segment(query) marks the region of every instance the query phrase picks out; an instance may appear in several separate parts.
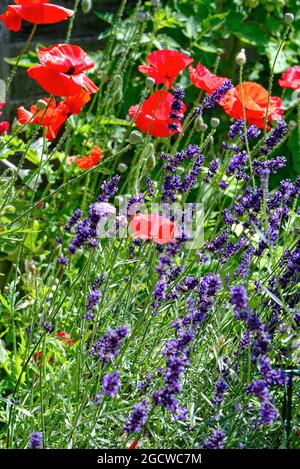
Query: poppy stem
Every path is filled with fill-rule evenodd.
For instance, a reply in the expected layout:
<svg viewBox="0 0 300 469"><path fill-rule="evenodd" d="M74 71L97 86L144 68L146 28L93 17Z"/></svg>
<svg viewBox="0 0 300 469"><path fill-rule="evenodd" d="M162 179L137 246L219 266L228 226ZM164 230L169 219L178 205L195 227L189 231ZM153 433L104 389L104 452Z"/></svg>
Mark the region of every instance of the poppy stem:
<svg viewBox="0 0 300 469"><path fill-rule="evenodd" d="M18 66L23 56L27 51L36 31L37 27L37 26L35 23L28 38L21 51L19 56L18 56L16 61L6 81L2 94L0 98L1 103L6 94L8 90L15 75Z"/></svg>
<svg viewBox="0 0 300 469"><path fill-rule="evenodd" d="M66 40L67 45L70 41L71 36L73 27L74 21L78 8L80 0L75 0L75 1L73 9L74 12L70 19L68 26L67 34L66 39Z"/></svg>
<svg viewBox="0 0 300 469"><path fill-rule="evenodd" d="M264 120L264 138L266 138L268 116L268 114L270 103L273 84L274 72L278 57L283 47L286 40L288 34L290 30L290 26L288 25L283 35L275 56L272 66L271 73L269 79L268 94L268 98L267 103L266 112Z"/></svg>
<svg viewBox="0 0 300 469"><path fill-rule="evenodd" d="M242 108L244 125L243 133L244 133L245 144L248 157L250 172L254 190L256 187L255 180L253 172L252 161L251 156L247 134L246 112L245 107L244 99L243 84L243 64L241 64L240 67L239 79L240 85L240 91L242 104Z"/></svg>

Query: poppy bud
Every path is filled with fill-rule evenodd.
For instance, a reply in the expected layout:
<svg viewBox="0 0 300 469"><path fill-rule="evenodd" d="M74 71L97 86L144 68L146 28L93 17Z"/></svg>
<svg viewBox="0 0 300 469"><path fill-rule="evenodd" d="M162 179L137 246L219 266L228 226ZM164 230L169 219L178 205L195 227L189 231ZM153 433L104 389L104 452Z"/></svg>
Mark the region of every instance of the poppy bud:
<svg viewBox="0 0 300 469"><path fill-rule="evenodd" d="M81 6L83 13L87 14L88 13L89 13L92 7L92 0L82 0Z"/></svg>
<svg viewBox="0 0 300 469"><path fill-rule="evenodd" d="M151 77L147 77L146 80L146 88L151 89L154 87L155 83L155 79Z"/></svg>
<svg viewBox="0 0 300 469"><path fill-rule="evenodd" d="M39 111L44 110L47 106L47 104L43 99L39 99L36 104L37 108Z"/></svg>
<svg viewBox="0 0 300 469"><path fill-rule="evenodd" d="M237 55L236 58L236 63L239 65L244 65L246 62L246 57L245 50L243 47Z"/></svg>
<svg viewBox="0 0 300 469"><path fill-rule="evenodd" d="M204 132L206 131L208 126L204 123L201 117L202 116L198 116L195 120L195 127L196 131L200 132Z"/></svg>
<svg viewBox="0 0 300 469"><path fill-rule="evenodd" d="M133 130L129 135L129 143L133 145L134 145L141 141L142 139L142 135L139 131Z"/></svg>
<svg viewBox="0 0 300 469"><path fill-rule="evenodd" d="M125 163L119 163L118 168L117 166L117 170L121 173L123 173L127 171L128 167Z"/></svg>
<svg viewBox="0 0 300 469"><path fill-rule="evenodd" d="M117 104L122 101L123 97L123 80L122 76L117 74L117 75L114 76L112 86L112 99L115 104Z"/></svg>
<svg viewBox="0 0 300 469"><path fill-rule="evenodd" d="M293 14L288 12L288 13L285 14L284 19L284 23L287 25L289 25L293 23L294 21L294 16Z"/></svg>
<svg viewBox="0 0 300 469"><path fill-rule="evenodd" d="M212 128L217 128L219 126L220 122L219 118L213 117L210 122Z"/></svg>
<svg viewBox="0 0 300 469"><path fill-rule="evenodd" d="M137 12L136 17L137 20L141 22L145 21L148 18L148 14L144 12Z"/></svg>
<svg viewBox="0 0 300 469"><path fill-rule="evenodd" d="M14 213L15 211L15 207L11 205L7 205L5 208L5 212L8 213Z"/></svg>
<svg viewBox="0 0 300 469"><path fill-rule="evenodd" d="M277 127L278 123L280 122L279 119L275 118L273 118L271 123L272 127Z"/></svg>
<svg viewBox="0 0 300 469"><path fill-rule="evenodd" d="M293 120L292 120L288 122L288 129L290 130L294 130L297 126L297 122Z"/></svg>
<svg viewBox="0 0 300 469"><path fill-rule="evenodd" d="M148 171L150 171L155 167L156 163L156 159L154 154L153 154L149 156L146 163L146 167Z"/></svg>

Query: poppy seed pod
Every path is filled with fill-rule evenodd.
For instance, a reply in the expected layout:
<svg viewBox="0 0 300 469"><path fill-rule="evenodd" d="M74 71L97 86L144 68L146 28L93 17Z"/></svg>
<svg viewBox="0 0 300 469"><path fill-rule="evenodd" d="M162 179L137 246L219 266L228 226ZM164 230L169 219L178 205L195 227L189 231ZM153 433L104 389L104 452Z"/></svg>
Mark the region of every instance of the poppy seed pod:
<svg viewBox="0 0 300 469"><path fill-rule="evenodd" d="M204 123L201 116L198 116L195 120L195 130L198 132L204 132L206 131L208 126Z"/></svg>
<svg viewBox="0 0 300 469"><path fill-rule="evenodd" d="M129 143L133 145L134 145L138 143L142 140L142 135L139 131L133 130L129 135Z"/></svg>
<svg viewBox="0 0 300 469"><path fill-rule="evenodd" d="M89 13L92 7L92 0L82 0L81 6L82 12L86 14Z"/></svg>

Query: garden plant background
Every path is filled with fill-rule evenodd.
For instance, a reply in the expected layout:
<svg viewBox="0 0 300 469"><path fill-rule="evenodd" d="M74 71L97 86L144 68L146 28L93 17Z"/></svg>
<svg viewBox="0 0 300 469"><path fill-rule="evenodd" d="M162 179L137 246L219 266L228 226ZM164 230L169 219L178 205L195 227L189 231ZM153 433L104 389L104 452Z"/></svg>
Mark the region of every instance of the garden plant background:
<svg viewBox="0 0 300 469"><path fill-rule="evenodd" d="M5 59L11 69L0 92L0 195L0 448L300 448L299 376L300 274L299 207L300 173L300 0L158 1L117 2L114 13L103 10L99 1L81 0L51 4L40 0L16 0L0 10L2 26L9 28L11 36L28 27L28 37L17 57ZM91 51L85 51L71 37L81 15L99 22ZM6 99L21 75L31 82L40 98L15 108ZM35 43L35 35L50 23L67 32L60 44Z"/></svg>

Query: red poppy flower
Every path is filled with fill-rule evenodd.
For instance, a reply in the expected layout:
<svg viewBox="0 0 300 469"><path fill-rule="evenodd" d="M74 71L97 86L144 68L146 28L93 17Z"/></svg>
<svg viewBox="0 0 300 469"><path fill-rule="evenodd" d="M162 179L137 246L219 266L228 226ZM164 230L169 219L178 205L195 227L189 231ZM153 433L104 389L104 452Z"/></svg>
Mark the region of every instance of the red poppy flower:
<svg viewBox="0 0 300 469"><path fill-rule="evenodd" d="M264 121L267 108L268 98L268 94L267 90L257 83L253 82L243 82L242 84L243 88L244 102L245 107L246 121L260 128L264 128ZM228 91L220 103L224 107L224 111L232 117L236 119L243 118L242 102L240 90L240 85L237 86ZM283 110L281 106L281 99L273 95L270 100L268 111L268 121L272 121L273 118L280 119L283 113Z"/></svg>
<svg viewBox="0 0 300 469"><path fill-rule="evenodd" d="M130 445L128 448L130 450L132 450L136 449L139 443L139 441L134 440Z"/></svg>
<svg viewBox="0 0 300 469"><path fill-rule="evenodd" d="M35 362L40 361L40 358L41 360L43 354L42 354L41 350L40 352L35 352L33 356L33 358Z"/></svg>
<svg viewBox="0 0 300 469"><path fill-rule="evenodd" d="M151 240L159 244L164 244L174 242L175 238L175 223L168 219L158 214L148 214L136 213L131 220L129 224L130 229L134 231L130 237L145 240Z"/></svg>
<svg viewBox="0 0 300 469"><path fill-rule="evenodd" d="M91 151L90 155L77 159L76 163L79 168L82 169L87 169L92 167L98 164L102 156L102 152L100 147L98 146L94 146Z"/></svg>
<svg viewBox="0 0 300 469"><path fill-rule="evenodd" d="M65 344L68 346L70 346L74 344L75 342L75 340L71 338L70 334L64 331L58 331L56 334L59 339Z"/></svg>
<svg viewBox="0 0 300 469"><path fill-rule="evenodd" d="M282 75L281 79L278 80L279 85L284 88L290 88L295 90L300 88L300 66L293 66L286 70L284 74Z"/></svg>
<svg viewBox="0 0 300 469"><path fill-rule="evenodd" d="M20 31L22 20L35 24L50 24L57 23L66 19L73 15L74 11L50 3L46 0L14 0L15 5L8 5L6 12L0 15L0 18L10 31Z"/></svg>
<svg viewBox="0 0 300 469"><path fill-rule="evenodd" d="M224 83L228 78L220 77L212 73L205 67L199 62L195 67L190 66L189 69L190 77L193 84L197 87L206 91L210 94L218 88Z"/></svg>
<svg viewBox="0 0 300 469"><path fill-rule="evenodd" d="M75 45L59 44L46 48L40 49L38 55L41 65L35 65L27 70L27 74L34 79L49 93L58 96L71 96L80 94L81 91L84 90L91 94L99 90L89 77L82 72L93 67L94 63L80 47Z"/></svg>
<svg viewBox="0 0 300 469"><path fill-rule="evenodd" d="M174 80L182 70L193 62L193 59L182 53L173 50L169 50L158 50L151 53L147 56L146 60L149 65L139 65L138 68L139 71L146 74L150 77L154 79L156 84L160 84L162 83L169 89L171 88Z"/></svg>
<svg viewBox="0 0 300 469"><path fill-rule="evenodd" d="M39 111L36 104L30 107L30 111L28 111L23 107L18 107L18 122L23 125L26 124L39 124L47 128L46 138L52 141L55 139L61 127L68 117L67 108L59 104L57 107L55 100L53 98L49 104L49 98L45 98L44 100L48 106L47 110L43 109Z"/></svg>
<svg viewBox="0 0 300 469"><path fill-rule="evenodd" d="M130 116L140 130L155 137L166 137L182 131L182 128L180 122L176 122L178 129L176 130L170 130L167 125L173 122L169 117L171 112L171 106L174 98L172 94L166 91L158 90L143 102L142 106L137 105L129 107L129 112ZM183 115L186 109L184 104L180 112Z"/></svg>
<svg viewBox="0 0 300 469"><path fill-rule="evenodd" d="M90 101L90 95L83 90L80 93L80 94L66 98L64 101L60 101L57 106L54 99L52 99L45 112L45 109L38 111L37 105L32 105L29 112L23 107L18 107L18 122L23 125L26 124L39 124L45 126L47 129L46 138L52 141L55 139L61 127L70 115L79 113L86 102ZM49 104L49 98L44 98L45 103Z"/></svg>
<svg viewBox="0 0 300 469"><path fill-rule="evenodd" d="M0 122L0 135L1 135L9 130L10 126L9 122L5 121L1 121L3 122Z"/></svg>

